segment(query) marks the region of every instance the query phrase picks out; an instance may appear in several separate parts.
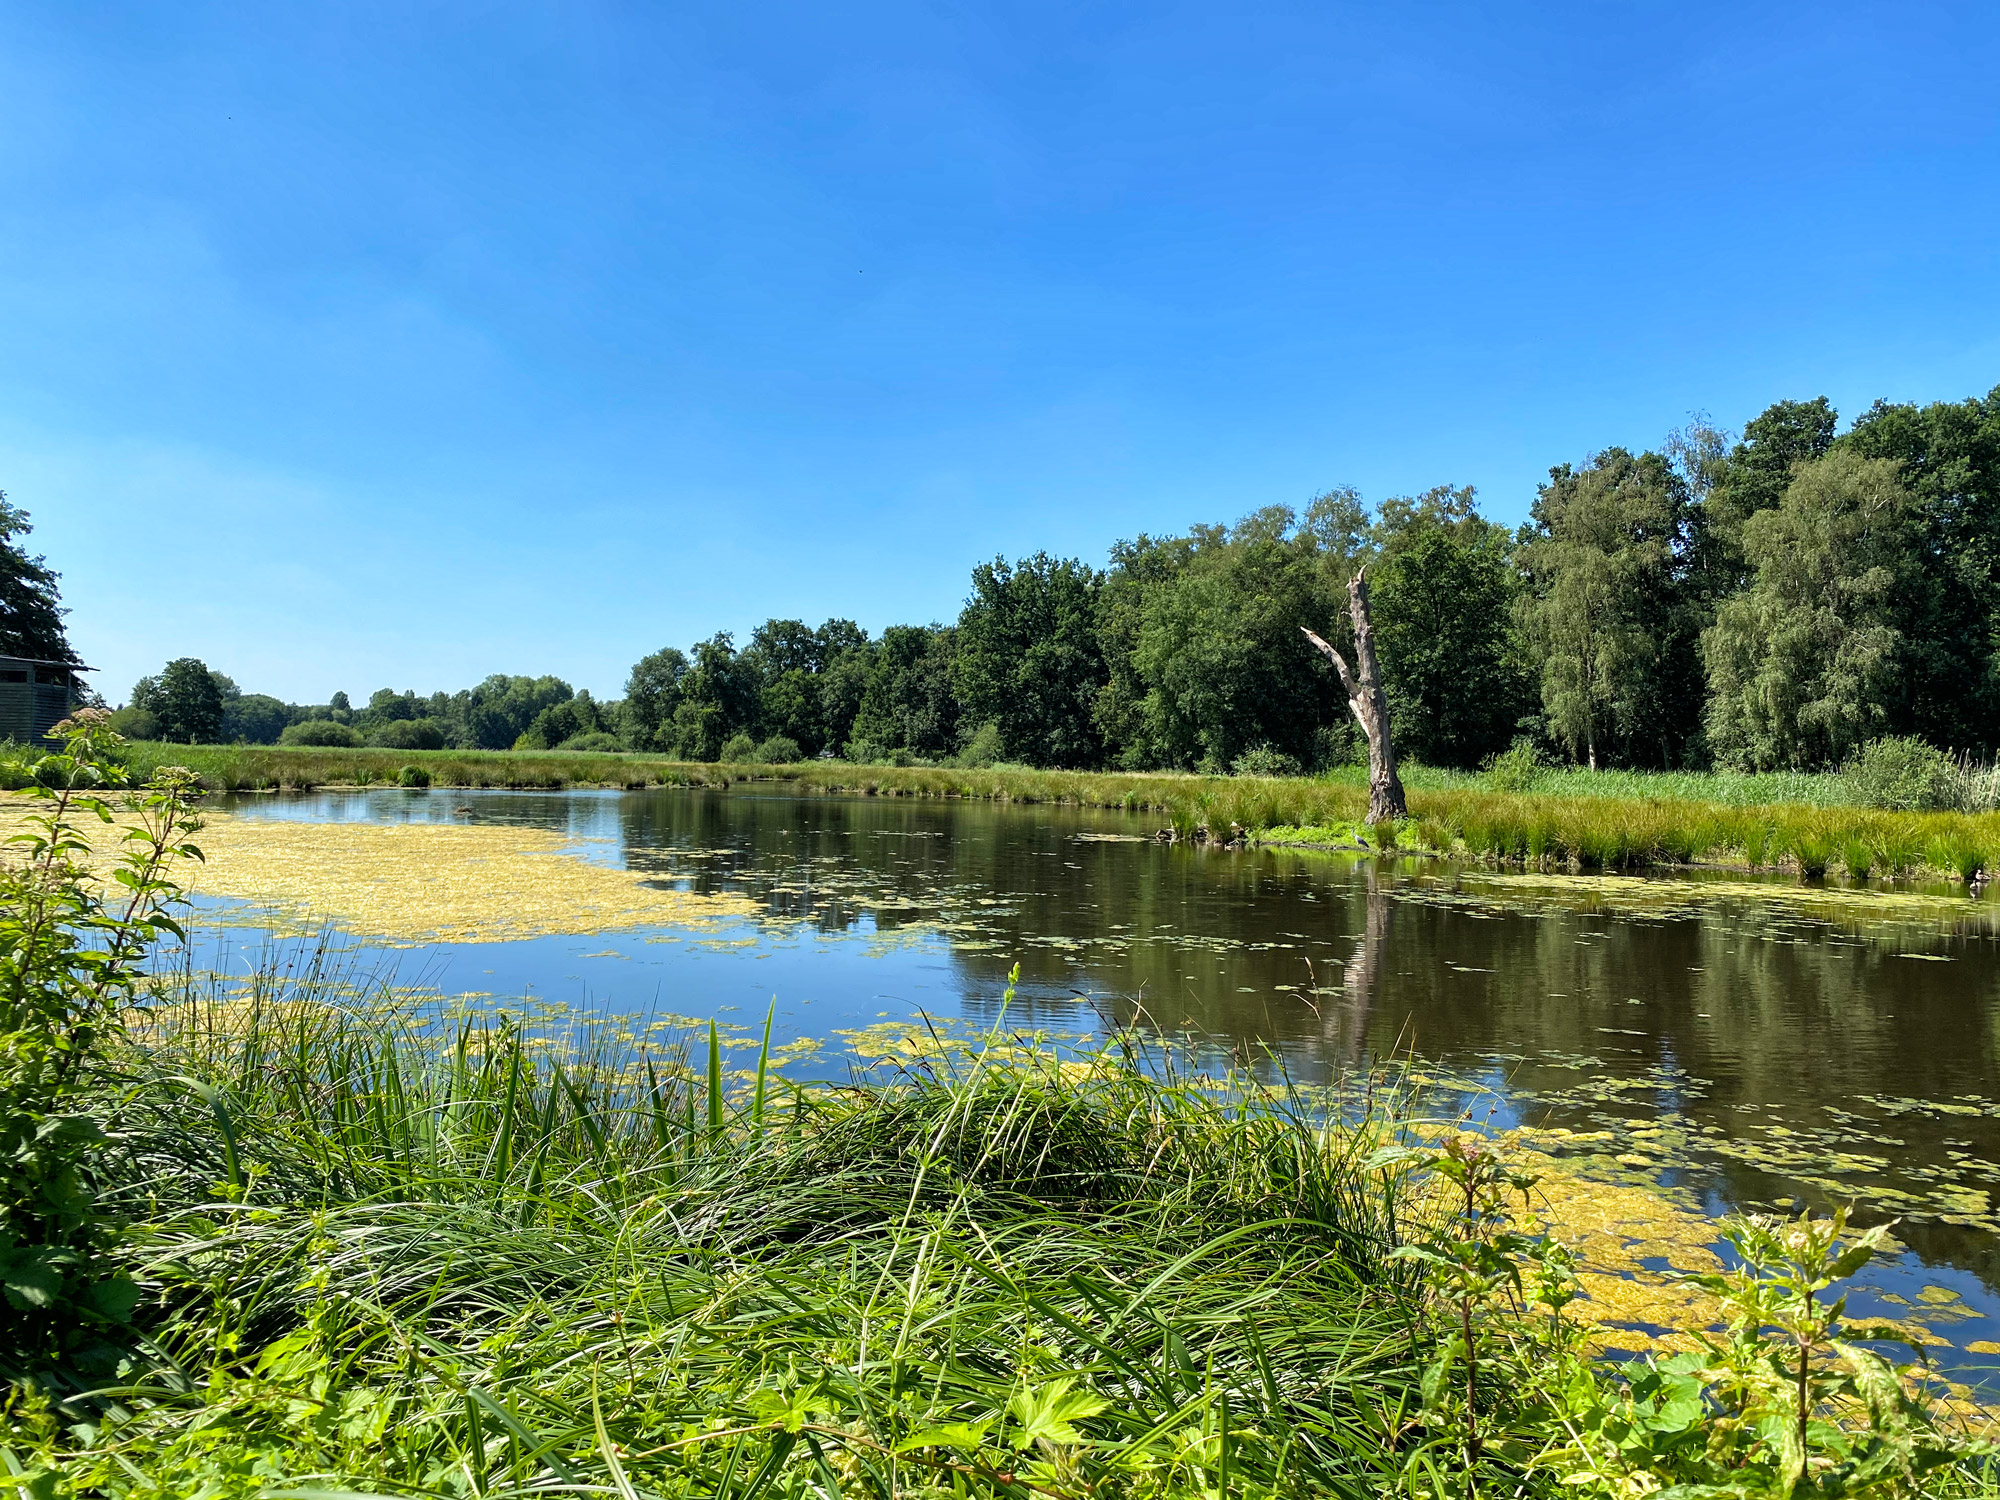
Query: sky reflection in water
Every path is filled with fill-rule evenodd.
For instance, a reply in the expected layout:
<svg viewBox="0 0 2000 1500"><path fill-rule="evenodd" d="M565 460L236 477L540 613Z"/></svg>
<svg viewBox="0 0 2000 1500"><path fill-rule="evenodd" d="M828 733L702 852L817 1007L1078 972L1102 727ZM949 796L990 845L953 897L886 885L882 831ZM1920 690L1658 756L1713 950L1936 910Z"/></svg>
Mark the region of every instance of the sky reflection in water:
<svg viewBox="0 0 2000 1500"><path fill-rule="evenodd" d="M1503 1117L1583 1133L1601 1166L1681 1183L1715 1209L1852 1199L1875 1217L1898 1216L1910 1253L1877 1284L1915 1302L1924 1285L1959 1292L1974 1318L1943 1331L1959 1343L2000 1336L2000 1218L1989 1190L2000 1184L2000 953L1992 898L1888 909L1821 903L1789 882L1511 881L1488 873L1271 850L1227 851L1158 846L1147 819L1091 810L878 798L797 798L734 790L546 793L373 791L217 800L235 816L358 821L478 821L556 829L584 840L577 857L613 861L689 888L750 894L764 915L716 933L626 932L403 950L391 955L398 981L505 997L527 995L602 1012L710 1017L756 1028L774 999L780 1041L928 1014L988 1024L1016 961L1024 976L1008 1020L1023 1029L1166 1031L1314 1082L1387 1056L1410 1056L1494 1087ZM202 956L240 969L262 935L238 925L205 930Z"/></svg>

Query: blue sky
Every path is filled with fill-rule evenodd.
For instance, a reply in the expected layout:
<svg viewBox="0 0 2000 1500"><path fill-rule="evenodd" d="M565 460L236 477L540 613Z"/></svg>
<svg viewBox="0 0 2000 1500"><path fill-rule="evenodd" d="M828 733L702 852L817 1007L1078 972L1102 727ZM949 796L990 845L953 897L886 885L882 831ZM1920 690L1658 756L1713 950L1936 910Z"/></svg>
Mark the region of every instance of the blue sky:
<svg viewBox="0 0 2000 1500"><path fill-rule="evenodd" d="M63 576L73 638L114 702L168 657L195 653L250 688L302 700L545 670L612 694L638 654L779 614L883 624L954 616L975 560L1047 549L1102 562L1109 543L1356 483L1371 500L1444 482L1476 484L1489 515L1518 521L1548 465L1612 444L1649 445L1698 409L1735 428L1774 398L1826 394L1850 417L1873 399L1957 399L2000 383L2000 10L1989 5L937 6L21 4L0 13L0 481Z"/></svg>

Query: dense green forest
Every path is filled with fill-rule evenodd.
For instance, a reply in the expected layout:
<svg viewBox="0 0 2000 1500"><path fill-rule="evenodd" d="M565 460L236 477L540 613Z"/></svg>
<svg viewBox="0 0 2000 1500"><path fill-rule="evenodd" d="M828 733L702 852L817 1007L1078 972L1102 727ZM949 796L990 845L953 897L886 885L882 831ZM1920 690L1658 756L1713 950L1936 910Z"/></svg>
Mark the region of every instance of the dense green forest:
<svg viewBox="0 0 2000 1500"><path fill-rule="evenodd" d="M876 639L849 621L769 620L740 645L727 633L638 660L620 700L599 702L553 677L496 676L458 693L376 692L363 706L282 704L183 658L136 685L120 721L136 737L401 747L637 749L697 760L813 757L1129 769L1316 770L1354 758L1358 740L1337 682L1298 629L1345 630L1344 583L1366 564L1400 751L1430 765L1473 766L1520 741L1575 764L1645 768L1811 769L1838 765L1869 739L1898 734L1989 757L2000 739L2000 387L1984 397L1920 407L1879 402L1843 432L1827 399L1779 402L1748 423L1739 441L1698 420L1643 454L1614 447L1552 470L1518 532L1480 516L1472 489L1445 486L1369 508L1351 488L1172 536L1118 542L1103 568L1045 554L978 565L955 623L889 627Z"/></svg>

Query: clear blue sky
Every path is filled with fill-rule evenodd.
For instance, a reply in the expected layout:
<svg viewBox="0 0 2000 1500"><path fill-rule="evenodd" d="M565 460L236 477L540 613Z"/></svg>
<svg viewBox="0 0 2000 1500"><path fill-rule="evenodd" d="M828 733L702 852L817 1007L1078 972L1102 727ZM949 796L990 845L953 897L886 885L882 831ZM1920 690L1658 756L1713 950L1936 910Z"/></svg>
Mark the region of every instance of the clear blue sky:
<svg viewBox="0 0 2000 1500"><path fill-rule="evenodd" d="M462 686L491 671L550 672L610 694L640 653L782 614L883 624L954 616L975 560L1045 548L1102 562L1109 543L1356 483L1371 500L1447 481L1476 484L1489 515L1518 521L1548 465L1609 445L1647 446L1699 408L1733 429L1773 399L1827 394L1850 417L1873 399L1957 399L2000 383L2000 9L1988 4L1082 5L72 5L21 0L0 14L0 487L36 518L36 543L63 572L73 638L115 702L139 673L185 653L286 698Z"/></svg>

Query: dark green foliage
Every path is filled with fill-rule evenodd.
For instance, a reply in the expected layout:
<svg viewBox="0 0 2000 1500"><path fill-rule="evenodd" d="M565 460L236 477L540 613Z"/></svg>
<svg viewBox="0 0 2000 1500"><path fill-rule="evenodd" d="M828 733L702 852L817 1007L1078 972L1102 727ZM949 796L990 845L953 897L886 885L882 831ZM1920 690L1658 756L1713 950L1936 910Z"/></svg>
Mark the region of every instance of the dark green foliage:
<svg viewBox="0 0 2000 1500"><path fill-rule="evenodd" d="M1611 448L1593 456L1582 469L1559 464L1538 492L1530 524L1522 529L1516 560L1528 584L1519 614L1538 682L1548 735L1579 761L1672 767L1697 758L1703 684L1698 641L1705 618L1695 564L1702 553L1701 522L1683 479L1663 456Z"/></svg>
<svg viewBox="0 0 2000 1500"><path fill-rule="evenodd" d="M473 748L503 749L511 747L544 709L569 700L573 695L570 685L554 677L529 678L498 675L490 676L464 696L463 715L466 730L464 743Z"/></svg>
<svg viewBox="0 0 2000 1500"><path fill-rule="evenodd" d="M29 555L15 539L25 537L32 529L28 514L8 503L4 492L0 492L0 654L81 665L66 637L58 587L59 575L48 568L44 558Z"/></svg>
<svg viewBox="0 0 2000 1500"><path fill-rule="evenodd" d="M225 743L275 744L293 717L287 705L270 695L237 693L224 701L220 739Z"/></svg>
<svg viewBox="0 0 2000 1500"><path fill-rule="evenodd" d="M747 733L738 732L725 741L714 758L722 763L736 764L747 763L756 758L756 744Z"/></svg>
<svg viewBox="0 0 2000 1500"><path fill-rule="evenodd" d="M1099 763L1101 746L1091 710L1107 678L1094 620L1100 575L1081 562L1038 553L1014 566L999 558L974 568L971 596L960 619L956 638L955 683L966 712L976 720L997 723L1007 757L1041 765L1087 767Z"/></svg>
<svg viewBox="0 0 2000 1500"><path fill-rule="evenodd" d="M1834 443L1837 415L1824 396L1807 401L1779 401L1746 424L1742 440L1710 468L1709 491L1703 503L1708 549L1705 560L1715 573L1707 582L1708 592L1717 597L1735 591L1748 577L1752 567L1742 553L1743 530L1752 514L1777 507L1789 486L1796 466L1822 458Z"/></svg>
<svg viewBox="0 0 2000 1500"><path fill-rule="evenodd" d="M617 747L615 716L607 715L594 700L587 689L569 698L543 709L515 741L513 748L543 750L565 745L583 736L602 734Z"/></svg>
<svg viewBox="0 0 2000 1500"><path fill-rule="evenodd" d="M350 748L361 744L361 735L350 726L328 719L311 719L290 725L283 732L280 739L281 745Z"/></svg>
<svg viewBox="0 0 2000 1500"><path fill-rule="evenodd" d="M867 659L865 686L852 722L847 754L855 760L874 760L899 750L931 760L944 759L959 747L959 703L953 679L955 632L948 627L890 626Z"/></svg>
<svg viewBox="0 0 2000 1500"><path fill-rule="evenodd" d="M1470 768L1508 746L1529 703L1525 670L1510 627L1518 583L1508 564L1508 539L1503 529L1476 516L1471 489L1432 491L1412 502L1388 502L1378 528L1384 556L1372 573L1373 610L1398 752L1426 764Z"/></svg>
<svg viewBox="0 0 2000 1500"><path fill-rule="evenodd" d="M211 743L220 739L224 721L223 685L228 679L220 679L196 658L180 658L168 663L157 678L142 678L132 691L131 707L154 714L160 738L187 743Z"/></svg>
<svg viewBox="0 0 2000 1500"><path fill-rule="evenodd" d="M1913 499L1909 525L1916 564L1893 595L1890 621L1903 641L1890 715L1897 728L1938 745L1990 755L2000 748L2000 387L1984 397L1922 407L1876 403L1838 443L1865 456L1898 462L1898 478Z"/></svg>
<svg viewBox="0 0 2000 1500"><path fill-rule="evenodd" d="M681 684L689 668L685 654L669 646L646 656L634 665L627 679L624 706L627 736L635 748L671 751L671 723L681 701Z"/></svg>
<svg viewBox="0 0 2000 1500"><path fill-rule="evenodd" d="M1725 601L1701 641L1709 679L1706 727L1717 760L1740 769L1811 769L1839 763L1855 746L1893 726L1891 708L1904 638L1894 624L1897 594L1913 580L1916 562L1907 493L1897 480L1897 465L1844 448L1798 468L1778 507L1758 511L1743 527L1744 556L1755 572L1749 587Z"/></svg>
<svg viewBox="0 0 2000 1500"><path fill-rule="evenodd" d="M447 743L446 726L435 718L397 718L377 726L368 734L368 743L387 748L419 750L443 749Z"/></svg>
<svg viewBox="0 0 2000 1500"><path fill-rule="evenodd" d="M756 630L743 654L743 665L756 684L753 718L743 726L761 737L781 736L794 741L807 756L844 743L851 733L869 651L867 634L849 620L829 620L815 630L796 620L770 620Z"/></svg>
<svg viewBox="0 0 2000 1500"><path fill-rule="evenodd" d="M670 720L655 737L666 742L670 752L688 760L713 762L723 758L723 747L734 735L745 734L756 713L759 685L753 667L738 656L730 634L722 633L695 645L692 664L681 679L679 700Z"/></svg>
<svg viewBox="0 0 2000 1500"><path fill-rule="evenodd" d="M1198 527L1185 542L1157 544L1154 558L1127 554L1152 575L1139 608L1136 643L1121 671L1145 690L1140 705L1146 749L1138 762L1225 771L1244 751L1263 744L1304 764L1315 760L1315 732L1335 714L1346 712L1344 699L1301 632L1301 625L1323 630L1336 615L1334 581L1319 531L1287 506L1254 512L1230 528Z"/></svg>

